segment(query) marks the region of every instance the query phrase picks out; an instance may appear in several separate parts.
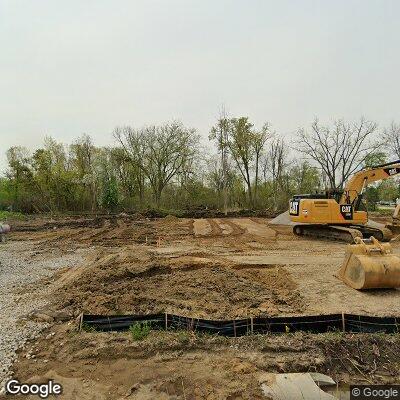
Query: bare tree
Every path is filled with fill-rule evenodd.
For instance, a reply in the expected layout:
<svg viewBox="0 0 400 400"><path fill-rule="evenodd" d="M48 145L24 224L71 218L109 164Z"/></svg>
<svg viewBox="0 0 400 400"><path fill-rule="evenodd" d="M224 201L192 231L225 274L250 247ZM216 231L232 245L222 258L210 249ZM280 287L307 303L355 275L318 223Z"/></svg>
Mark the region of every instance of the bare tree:
<svg viewBox="0 0 400 400"><path fill-rule="evenodd" d="M222 108L216 125L212 127L210 132L209 139L211 140L215 140L217 145L217 149L221 156L221 178L223 198L223 202L224 214L227 215L228 193L228 183L229 165L228 161L229 149L229 126L230 122L227 116L226 112L224 108Z"/></svg>
<svg viewBox="0 0 400 400"><path fill-rule="evenodd" d="M130 127L118 128L114 131L114 135L132 161L134 165L137 165L149 181L154 197L157 206L159 207L162 193L167 184L179 173L190 164L191 160L196 154L199 141L199 137L194 129L188 129L178 122L173 122L158 126L150 126L137 130Z"/></svg>
<svg viewBox="0 0 400 400"><path fill-rule="evenodd" d="M264 179L266 182L268 173L269 172L272 178L272 184L273 198L274 208L277 209L278 201L278 194L279 190L283 184L283 178L285 170L287 166L287 158L288 154L287 147L283 139L279 138L275 138L272 142L267 152L263 169Z"/></svg>
<svg viewBox="0 0 400 400"><path fill-rule="evenodd" d="M110 158L111 164L121 184L121 188L124 193L125 197L132 198L136 190L139 192L139 199L142 204L144 194L144 176L142 171L138 168L136 164L132 165L130 158L126 153L123 148L119 147L115 147L110 149Z"/></svg>
<svg viewBox="0 0 400 400"><path fill-rule="evenodd" d="M263 150L267 141L271 137L270 130L270 123L265 123L260 131L255 131L253 134L252 145L254 149L255 159L255 198L257 198L258 191L259 177L260 158Z"/></svg>
<svg viewBox="0 0 400 400"><path fill-rule="evenodd" d="M313 160L319 165L326 176L332 189L341 189L345 181L358 169L362 166L366 157L381 147L382 143L373 141L373 135L377 129L377 124L373 122L361 118L358 123L347 123L342 120L335 120L333 127L321 126L317 119L311 124L312 132L308 133L303 129L299 130L298 150Z"/></svg>
<svg viewBox="0 0 400 400"><path fill-rule="evenodd" d="M80 182L84 185L89 187L90 193L91 210L94 211L97 205L97 195L96 178L94 168L94 158L96 150L95 146L93 145L91 137L85 134L73 143L70 148L71 157L78 173Z"/></svg>
<svg viewBox="0 0 400 400"><path fill-rule="evenodd" d="M400 159L400 124L398 124L393 121L392 122L388 129L387 127L384 131L384 138L387 146L390 152L399 159Z"/></svg>
<svg viewBox="0 0 400 400"><path fill-rule="evenodd" d="M113 134L114 136L122 146L122 150L126 158L125 161L129 161L132 169L128 172L134 176L132 176L137 188L139 196L140 204L142 204L144 198L145 182L145 175L141 164L145 156L144 147L142 141L142 135L141 130L136 130L128 125L124 127L119 127L115 128Z"/></svg>

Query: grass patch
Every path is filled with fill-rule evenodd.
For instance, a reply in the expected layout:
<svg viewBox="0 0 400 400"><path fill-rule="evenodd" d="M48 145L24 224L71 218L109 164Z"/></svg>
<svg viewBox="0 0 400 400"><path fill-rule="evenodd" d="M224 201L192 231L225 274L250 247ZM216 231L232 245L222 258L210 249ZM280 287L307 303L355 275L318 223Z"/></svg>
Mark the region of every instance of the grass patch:
<svg viewBox="0 0 400 400"><path fill-rule="evenodd" d="M341 330L333 330L323 333L319 334L322 339L328 341L336 342L340 341L345 337L346 333Z"/></svg>
<svg viewBox="0 0 400 400"><path fill-rule="evenodd" d="M143 322L136 322L128 328L134 341L138 341L142 340L148 336L150 332L151 328L151 327L148 321Z"/></svg>
<svg viewBox="0 0 400 400"><path fill-rule="evenodd" d="M96 332L96 328L90 325L85 322L83 322L81 326L81 330L87 332Z"/></svg>
<svg viewBox="0 0 400 400"><path fill-rule="evenodd" d="M182 331L178 331L177 337L179 342L182 344L188 344L190 341L190 333L186 330L180 330Z"/></svg>
<svg viewBox="0 0 400 400"><path fill-rule="evenodd" d="M392 208L380 208L378 206L374 212L380 216L392 216L395 209L394 207Z"/></svg>
<svg viewBox="0 0 400 400"><path fill-rule="evenodd" d="M14 220L22 220L26 218L25 215L19 212L15 212L5 211L0 210L0 219L1 221Z"/></svg>

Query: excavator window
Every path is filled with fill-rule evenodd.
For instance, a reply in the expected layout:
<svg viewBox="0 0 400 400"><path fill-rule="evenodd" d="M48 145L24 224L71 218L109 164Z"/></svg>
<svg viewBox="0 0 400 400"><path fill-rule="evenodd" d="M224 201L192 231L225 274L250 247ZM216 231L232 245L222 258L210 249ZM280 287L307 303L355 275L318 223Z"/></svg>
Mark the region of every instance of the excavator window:
<svg viewBox="0 0 400 400"><path fill-rule="evenodd" d="M363 199L363 194L359 194L357 198L355 199L353 205L354 203L354 210L357 211L367 211L367 208L364 200Z"/></svg>
<svg viewBox="0 0 400 400"><path fill-rule="evenodd" d="M326 198L331 198L335 199L339 204L342 195L343 193L343 191L339 190L327 190L326 193Z"/></svg>

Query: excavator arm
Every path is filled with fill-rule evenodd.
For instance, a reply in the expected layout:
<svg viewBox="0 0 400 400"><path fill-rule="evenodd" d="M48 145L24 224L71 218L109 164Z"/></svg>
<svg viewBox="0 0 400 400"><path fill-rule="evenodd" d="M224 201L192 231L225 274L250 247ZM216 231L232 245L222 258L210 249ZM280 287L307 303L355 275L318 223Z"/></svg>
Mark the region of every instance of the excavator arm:
<svg viewBox="0 0 400 400"><path fill-rule="evenodd" d="M368 185L373 182L387 179L396 175L400 173L400 160L368 168L360 171L354 174L350 179L346 185L343 193L340 200L339 204L353 204L359 197L363 192Z"/></svg>

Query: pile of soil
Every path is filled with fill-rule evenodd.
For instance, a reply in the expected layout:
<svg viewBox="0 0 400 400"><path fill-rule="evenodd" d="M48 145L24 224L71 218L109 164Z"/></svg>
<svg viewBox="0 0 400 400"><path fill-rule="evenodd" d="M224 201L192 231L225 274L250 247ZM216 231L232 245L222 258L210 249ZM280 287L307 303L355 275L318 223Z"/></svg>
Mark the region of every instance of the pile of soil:
<svg viewBox="0 0 400 400"><path fill-rule="evenodd" d="M296 225L290 219L289 211L285 211L277 216L268 223L271 225L280 225L291 226Z"/></svg>
<svg viewBox="0 0 400 400"><path fill-rule="evenodd" d="M304 308L303 301L292 279L284 267L266 266L246 266L239 268L235 265L225 264L211 260L186 257L183 262L178 259L168 260L154 257L145 247L135 247L119 250L102 250L86 264L75 270L71 270L60 279L61 287L58 291L58 308L72 315L76 315L82 312L94 314L142 314L166 312L194 317L202 317L224 319L264 314L272 315L301 313Z"/></svg>

